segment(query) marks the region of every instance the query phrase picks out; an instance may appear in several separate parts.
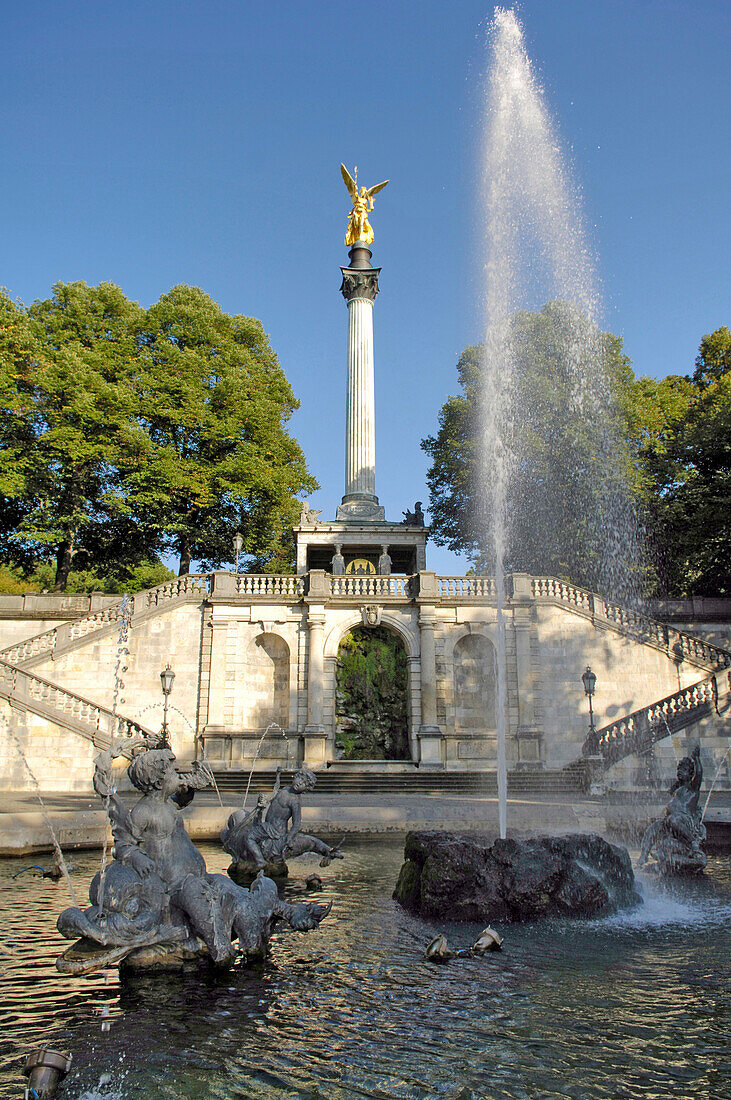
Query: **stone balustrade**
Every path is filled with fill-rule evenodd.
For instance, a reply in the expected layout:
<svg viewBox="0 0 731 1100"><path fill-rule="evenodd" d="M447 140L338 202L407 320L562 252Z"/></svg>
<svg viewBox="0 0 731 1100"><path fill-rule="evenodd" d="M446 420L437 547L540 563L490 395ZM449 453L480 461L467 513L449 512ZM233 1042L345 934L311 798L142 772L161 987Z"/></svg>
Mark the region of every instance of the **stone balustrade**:
<svg viewBox="0 0 731 1100"><path fill-rule="evenodd" d="M393 599L407 602L411 597L411 589L413 578L404 576L356 575L341 575L331 577L331 599L344 598L349 599L356 598Z"/></svg>
<svg viewBox="0 0 731 1100"><path fill-rule="evenodd" d="M260 575L252 574L235 574L235 588L237 596L272 599L287 599L298 600L302 598L305 592L305 578L298 575L264 574Z"/></svg>
<svg viewBox="0 0 731 1100"><path fill-rule="evenodd" d="M158 735L132 719L116 714L112 711L33 674L0 660L0 693L15 706L25 707L53 721L60 721L65 726L71 725L79 733L100 748L106 748L110 745L112 737L140 737L156 743Z"/></svg>
<svg viewBox="0 0 731 1100"><path fill-rule="evenodd" d="M716 675L712 675L704 680L672 694L594 731L586 740L582 750L584 757L600 756L605 766L610 766L628 755L648 752L654 743L684 728L690 723L718 708L718 685ZM726 691L730 688L727 682Z"/></svg>
<svg viewBox="0 0 731 1100"><path fill-rule="evenodd" d="M437 589L440 600L476 600L493 599L496 595L496 588L494 578L482 576L438 576L437 581Z"/></svg>
<svg viewBox="0 0 731 1100"><path fill-rule="evenodd" d="M591 618L592 622L596 624L603 622L624 634L644 643L652 644L664 650L677 662L685 660L714 671L720 671L731 666L731 653L694 635L678 630L630 608L610 602L598 595L552 577L533 577L530 582L533 599L554 601L572 607Z"/></svg>

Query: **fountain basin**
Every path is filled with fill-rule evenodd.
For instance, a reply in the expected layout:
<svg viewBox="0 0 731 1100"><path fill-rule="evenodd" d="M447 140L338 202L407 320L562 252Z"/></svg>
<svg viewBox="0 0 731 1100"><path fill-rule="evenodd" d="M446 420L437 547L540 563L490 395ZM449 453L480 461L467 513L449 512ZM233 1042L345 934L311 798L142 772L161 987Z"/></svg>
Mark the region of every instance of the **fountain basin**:
<svg viewBox="0 0 731 1100"><path fill-rule="evenodd" d="M532 920L542 917L598 917L641 903L628 851L594 834L584 834L493 840L483 835L426 831L409 833L404 847L405 858L393 896L403 907L422 916L457 921L497 921Z"/></svg>

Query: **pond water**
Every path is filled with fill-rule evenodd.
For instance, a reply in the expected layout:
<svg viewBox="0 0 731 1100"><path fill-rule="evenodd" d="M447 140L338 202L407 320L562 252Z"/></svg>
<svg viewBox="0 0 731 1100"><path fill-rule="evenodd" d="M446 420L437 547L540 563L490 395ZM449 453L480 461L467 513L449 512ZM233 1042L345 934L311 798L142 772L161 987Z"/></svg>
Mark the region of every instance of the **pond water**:
<svg viewBox="0 0 731 1100"><path fill-rule="evenodd" d="M56 915L69 904L67 887L26 874L11 882L22 861L0 861L0 1025L0 1098L22 1097L20 1066L28 1050L41 1041L74 1053L73 1069L58 1094L66 1100L254 1098L430 1098L508 1100L667 1098L721 1100L731 1095L728 1040L731 944L731 863L711 859L707 879L673 892L645 882L646 903L635 912L606 920L502 926L504 952L434 967L423 960L424 945L436 931L445 931L452 945L469 945L481 928L477 925L438 926L405 913L390 897L402 859L401 843L349 843L346 858L321 872L326 887L316 900L334 900L332 912L316 933L275 935L270 962L258 970L137 976L120 981L116 971L86 979L58 975L53 960L67 946L55 930ZM81 898L99 861L92 852L75 856L74 883ZM202 846L210 870L224 870L229 859L215 846ZM294 867L299 882L318 865L307 858ZM109 1030L101 1031L103 1009L108 1011Z"/></svg>

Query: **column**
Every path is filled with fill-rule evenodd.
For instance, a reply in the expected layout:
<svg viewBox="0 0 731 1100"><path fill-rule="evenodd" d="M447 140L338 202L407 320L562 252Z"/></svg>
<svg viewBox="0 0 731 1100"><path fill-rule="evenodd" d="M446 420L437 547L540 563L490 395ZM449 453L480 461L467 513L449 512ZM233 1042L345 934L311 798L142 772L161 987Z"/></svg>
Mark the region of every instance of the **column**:
<svg viewBox="0 0 731 1100"><path fill-rule="evenodd" d="M436 662L435 628L436 620L434 608L421 606L419 619L421 655L421 725L419 730L420 762L422 766L442 767L442 732L437 723Z"/></svg>
<svg viewBox="0 0 731 1100"><path fill-rule="evenodd" d="M350 267L341 269L343 277L341 291L348 304L348 335L346 433L345 494L337 512L338 520L356 519L383 520L386 515L375 494L375 411L374 386L373 306L378 290L378 277L380 270L371 266L371 250L361 241L350 249Z"/></svg>
<svg viewBox="0 0 731 1100"><path fill-rule="evenodd" d="M309 606L308 613L308 663L307 686L307 724L304 731L304 763L309 767L318 767L326 764L327 748L326 732L323 722L323 648L325 617L324 606Z"/></svg>
<svg viewBox="0 0 731 1100"><path fill-rule="evenodd" d="M347 382L345 499L356 498L377 501L375 493L375 417L373 327L373 300L365 297L353 297L348 302L348 367Z"/></svg>

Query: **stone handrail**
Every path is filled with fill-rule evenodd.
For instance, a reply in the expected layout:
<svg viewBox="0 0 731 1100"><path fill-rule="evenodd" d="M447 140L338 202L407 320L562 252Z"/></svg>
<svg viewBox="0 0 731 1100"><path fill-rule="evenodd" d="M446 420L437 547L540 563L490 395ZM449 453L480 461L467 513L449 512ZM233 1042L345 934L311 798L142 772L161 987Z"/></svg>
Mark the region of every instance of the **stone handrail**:
<svg viewBox="0 0 731 1100"><path fill-rule="evenodd" d="M712 675L703 680L621 718L595 731L586 740L581 752L584 757L601 756L606 768L631 754L647 752L654 743L684 728L692 721L718 708L718 686L716 676Z"/></svg>
<svg viewBox="0 0 731 1100"><path fill-rule="evenodd" d="M495 581L493 577L483 576L437 576L437 590L440 599L475 599L490 598L496 595Z"/></svg>
<svg viewBox="0 0 731 1100"><path fill-rule="evenodd" d="M50 656L59 648L80 640L98 631L121 621L127 615L132 618L180 597L192 594L206 594L210 586L210 574L188 574L173 579L127 599L121 598L118 602L91 615L84 616L69 623L65 623L16 644L0 652L0 658L15 666L35 658Z"/></svg>
<svg viewBox="0 0 731 1100"><path fill-rule="evenodd" d="M235 574L235 583L237 595L244 596L280 598L299 600L305 593L305 580L304 576L285 574Z"/></svg>
<svg viewBox="0 0 731 1100"><path fill-rule="evenodd" d="M679 662L686 659L699 666L716 671L731 667L731 652L688 633L677 630L629 608L609 602L599 595L551 577L531 577L531 591L534 598L554 600L571 606L590 617L594 623L603 622L641 641L651 643L665 650L671 658Z"/></svg>
<svg viewBox="0 0 731 1100"><path fill-rule="evenodd" d="M110 710L31 673L13 666L0 659L0 693L15 705L32 710L65 726L70 722L74 729L100 748L108 748L113 737L141 738L149 742L157 742L160 736L134 720L114 713Z"/></svg>
<svg viewBox="0 0 731 1100"><path fill-rule="evenodd" d="M410 588L411 578L406 576L380 575L351 575L332 576L330 585L332 598L371 597L375 599L393 599L406 600L410 599Z"/></svg>

